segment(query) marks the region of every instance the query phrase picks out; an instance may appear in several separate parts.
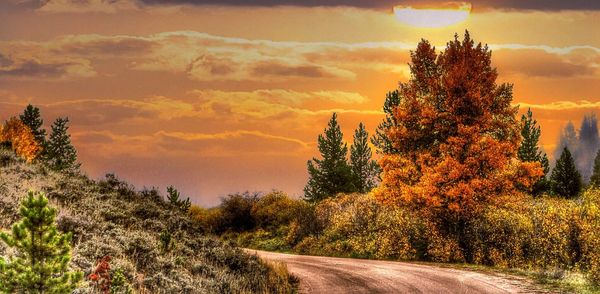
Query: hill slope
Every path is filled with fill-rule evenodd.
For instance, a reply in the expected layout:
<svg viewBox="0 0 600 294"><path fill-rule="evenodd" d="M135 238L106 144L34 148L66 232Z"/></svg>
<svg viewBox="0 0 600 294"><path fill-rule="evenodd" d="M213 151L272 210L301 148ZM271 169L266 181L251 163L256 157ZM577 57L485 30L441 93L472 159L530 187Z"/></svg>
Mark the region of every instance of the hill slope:
<svg viewBox="0 0 600 294"><path fill-rule="evenodd" d="M28 164L16 158L11 150L0 150L0 230L8 230L12 224L19 219L19 202L30 189L44 192L50 200L51 205L58 208L58 226L61 231L73 233L73 257L71 263L73 269L83 271L86 276L94 269L98 260L105 256L112 256L111 271L122 271L132 289L141 293L283 293L292 291L286 271L263 263L257 257L248 255L236 248L205 236L202 231L188 216L165 202L155 189L136 190L130 185L109 174L105 180L95 181L79 173L71 174L53 172L39 164ZM92 291L92 286L86 279L75 292L86 293ZM160 237L163 232L171 237L173 244L165 249ZM9 256L13 253L0 242L0 256Z"/></svg>

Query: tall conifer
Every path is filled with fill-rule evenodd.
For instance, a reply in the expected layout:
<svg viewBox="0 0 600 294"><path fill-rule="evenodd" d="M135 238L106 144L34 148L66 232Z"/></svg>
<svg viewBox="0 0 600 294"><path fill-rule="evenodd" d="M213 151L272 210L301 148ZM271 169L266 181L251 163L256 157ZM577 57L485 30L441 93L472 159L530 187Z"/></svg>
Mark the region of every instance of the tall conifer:
<svg viewBox="0 0 600 294"><path fill-rule="evenodd" d="M35 138L38 145L44 147L46 143L46 131L43 127L43 120L41 117L39 108L30 104L25 108L24 113L20 115L20 119L25 125L29 127Z"/></svg>
<svg viewBox="0 0 600 294"><path fill-rule="evenodd" d="M592 174L590 178L590 186L597 188L600 188L600 148L596 154L595 159L595 161L594 159Z"/></svg>
<svg viewBox="0 0 600 294"><path fill-rule="evenodd" d="M577 196L581 190L582 186L582 179L581 175L577 169L573 156L567 147L565 147L559 159L557 160L556 165L552 172L550 180L552 192L557 195L566 198L573 198Z"/></svg>
<svg viewBox="0 0 600 294"><path fill-rule="evenodd" d="M343 134L337 121L337 114L334 113L328 124L328 127L324 130L324 134L319 135L318 140L318 146L322 159L314 158L307 163L308 166L309 180L304 189L306 199L310 201L319 201L339 193L347 193L356 191L353 179L352 170L347 161L347 155L348 151L347 144L343 142Z"/></svg>
<svg viewBox="0 0 600 294"><path fill-rule="evenodd" d="M80 166L77 162L77 152L75 148L72 144L70 135L68 132L68 118L58 118L52 125L52 130L47 143L46 159L50 167L55 170L64 170L73 168L77 168Z"/></svg>
<svg viewBox="0 0 600 294"><path fill-rule="evenodd" d="M366 193L373 189L376 185L379 172L379 166L372 158L372 151L368 143L369 136L362 121L355 131L353 143L350 149L350 162L355 179L355 186L358 192L362 193Z"/></svg>
<svg viewBox="0 0 600 294"><path fill-rule="evenodd" d="M385 114L385 118L383 120L378 126L373 137L371 139L372 144L376 147L378 153L385 154L390 154L397 153L397 150L393 147L392 142L389 137L389 132L392 127L396 126L396 120L393 113L395 107L397 107L400 103L400 99L399 91L395 90L387 93L384 103L383 110Z"/></svg>
<svg viewBox="0 0 600 294"><path fill-rule="evenodd" d="M522 125L521 132L522 140L517 152L517 155L520 160L524 162L539 162L543 169L544 175L536 182L532 188L532 192L536 195L545 192L549 189L549 183L547 179L547 175L549 171L549 162L546 154L541 151L539 147L539 141L541 134L541 130L533 116L531 109L528 109L527 115L522 115L521 120Z"/></svg>

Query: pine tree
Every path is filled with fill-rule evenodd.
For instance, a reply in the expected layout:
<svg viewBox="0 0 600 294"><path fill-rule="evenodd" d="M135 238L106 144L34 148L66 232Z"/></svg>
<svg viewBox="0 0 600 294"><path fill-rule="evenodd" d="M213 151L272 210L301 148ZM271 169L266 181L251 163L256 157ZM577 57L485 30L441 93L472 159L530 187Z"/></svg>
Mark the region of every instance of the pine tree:
<svg viewBox="0 0 600 294"><path fill-rule="evenodd" d="M372 190L376 185L379 172L379 166L372 158L372 153L371 149L368 145L368 140L369 136L362 121L355 131L353 144L351 145L350 152L350 161L354 177L355 177L355 186L358 192L362 193L366 193Z"/></svg>
<svg viewBox="0 0 600 294"><path fill-rule="evenodd" d="M52 130L47 143L46 160L51 168L55 170L65 170L73 168L77 168L80 166L77 162L77 152L71 142L70 134L68 134L68 118L58 118L52 125Z"/></svg>
<svg viewBox="0 0 600 294"><path fill-rule="evenodd" d="M304 189L306 200L317 202L338 193L349 193L357 191L353 180L352 170L347 161L347 144L343 142L343 134L337 121L337 114L334 113L328 124L328 127L324 130L324 134L319 135L318 140L318 146L322 159L314 158L307 163L308 167L309 179L307 184Z"/></svg>
<svg viewBox="0 0 600 294"><path fill-rule="evenodd" d="M169 186L168 188L167 186L167 192L168 194L167 199L171 205L178 205L180 197L180 192L176 190L173 186Z"/></svg>
<svg viewBox="0 0 600 294"><path fill-rule="evenodd" d="M33 106L30 104L25 108L24 113L20 115L20 119L23 123L29 127L33 134L38 145L44 147L46 143L46 131L43 127L43 120L41 117L39 108Z"/></svg>
<svg viewBox="0 0 600 294"><path fill-rule="evenodd" d="M581 190L582 186L582 178L575 164L574 158L572 157L571 153L567 147L565 147L559 159L557 160L556 165L552 172L550 180L552 192L557 195L567 198L573 198L577 196Z"/></svg>
<svg viewBox="0 0 600 294"><path fill-rule="evenodd" d="M37 194L30 191L27 197L21 204L20 212L23 219L12 227L12 234L1 233L0 237L8 246L16 249L18 254L7 261L0 258L0 292L15 293L71 293L82 278L82 272L67 272L70 259L70 249L71 233L63 234L58 232L55 223L57 210L48 206L48 199L42 194Z"/></svg>
<svg viewBox="0 0 600 294"><path fill-rule="evenodd" d="M517 152L517 157L524 162L539 162L543 169L544 175L536 182L532 188L532 192L534 195L538 195L548 190L549 186L547 175L549 171L549 162L546 154L541 151L538 145L541 134L541 129L534 118L531 110L529 108L527 114L522 115L521 120L522 125L521 132L522 140Z"/></svg>
<svg viewBox="0 0 600 294"><path fill-rule="evenodd" d="M600 188L600 148L596 154L593 167L592 175L590 178L590 186L597 188Z"/></svg>
<svg viewBox="0 0 600 294"><path fill-rule="evenodd" d="M375 132L375 134L371 139L372 144L376 147L377 152L381 154L390 154L397 153L397 150L393 147L392 142L388 136L389 130L393 127L397 125L393 112L395 107L400 104L400 98L399 91L395 90L386 94L386 98L384 102L383 110L385 114L385 118L383 120L378 126Z"/></svg>
<svg viewBox="0 0 600 294"><path fill-rule="evenodd" d="M185 200L181 199L180 192L172 186L168 186L170 187L167 187L167 192L168 194L167 199L172 206L176 207L182 211L187 212L191 206L191 203L189 197Z"/></svg>
<svg viewBox="0 0 600 294"><path fill-rule="evenodd" d="M600 147L600 136L598 128L598 122L594 113L584 115L579 132L577 148L573 153L578 170L581 172L584 183L589 181L592 173L593 163L596 152Z"/></svg>

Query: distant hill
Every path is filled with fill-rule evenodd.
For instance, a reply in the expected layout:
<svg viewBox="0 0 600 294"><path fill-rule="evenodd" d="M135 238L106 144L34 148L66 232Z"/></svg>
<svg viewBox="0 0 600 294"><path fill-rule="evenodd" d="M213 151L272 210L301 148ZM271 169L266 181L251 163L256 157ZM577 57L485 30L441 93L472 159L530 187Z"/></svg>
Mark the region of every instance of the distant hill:
<svg viewBox="0 0 600 294"><path fill-rule="evenodd" d="M19 203L26 195L28 190L43 191L50 200L51 205L58 209L58 226L61 231L73 233L73 254L71 265L73 269L83 271L86 277L94 270L99 259L111 255L111 272L121 272L133 293L288 293L293 289L285 268L279 265L267 265L254 256L250 256L236 248L204 235L201 228L185 213L169 205L154 188L140 191L111 175L100 181L95 181L80 173L69 174L52 171L41 164L29 164L17 158L10 149L0 149L0 231L9 230L12 224L19 219ZM90 293L93 289L91 283L85 278L75 293ZM13 253L0 241L0 256L8 257Z"/></svg>

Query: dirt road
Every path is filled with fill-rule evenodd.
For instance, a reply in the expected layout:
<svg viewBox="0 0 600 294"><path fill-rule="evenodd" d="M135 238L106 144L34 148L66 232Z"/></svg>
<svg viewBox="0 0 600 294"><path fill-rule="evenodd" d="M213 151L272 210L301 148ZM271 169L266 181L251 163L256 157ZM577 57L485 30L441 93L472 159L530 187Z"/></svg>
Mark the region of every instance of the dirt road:
<svg viewBox="0 0 600 294"><path fill-rule="evenodd" d="M252 254L256 254L263 259L286 262L290 272L300 279L300 293L453 293L542 293L525 280L513 277L489 275L481 273L410 263L387 261L292 255L252 250L246 250Z"/></svg>

